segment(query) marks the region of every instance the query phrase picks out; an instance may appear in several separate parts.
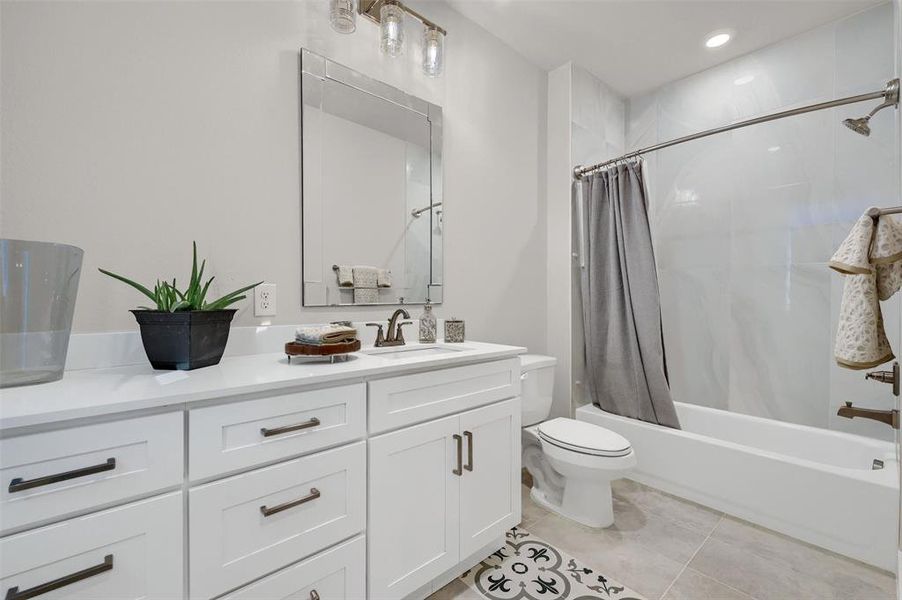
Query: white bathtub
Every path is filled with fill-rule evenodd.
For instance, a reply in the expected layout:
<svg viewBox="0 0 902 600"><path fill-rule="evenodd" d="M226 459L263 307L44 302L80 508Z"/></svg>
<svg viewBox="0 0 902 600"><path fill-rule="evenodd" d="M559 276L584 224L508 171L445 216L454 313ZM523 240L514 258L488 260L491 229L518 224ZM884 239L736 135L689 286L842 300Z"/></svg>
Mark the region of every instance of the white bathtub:
<svg viewBox="0 0 902 600"><path fill-rule="evenodd" d="M682 403L675 403L683 430L676 430L613 415L591 405L578 408L575 417L610 429L628 438L637 454L638 466L631 479L890 571L897 569L898 478L894 444L859 436L760 418ZM884 469L872 469L874 459L884 460Z"/></svg>

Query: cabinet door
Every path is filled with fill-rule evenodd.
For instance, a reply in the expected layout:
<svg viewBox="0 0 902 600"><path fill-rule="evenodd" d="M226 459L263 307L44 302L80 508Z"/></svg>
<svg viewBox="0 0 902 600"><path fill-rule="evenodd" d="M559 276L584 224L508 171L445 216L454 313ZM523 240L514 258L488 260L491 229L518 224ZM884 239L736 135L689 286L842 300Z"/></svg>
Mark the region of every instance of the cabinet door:
<svg viewBox="0 0 902 600"><path fill-rule="evenodd" d="M460 414L460 428L464 438L464 471L460 483L460 554L462 558L467 557L495 539L503 537L507 530L519 523L521 514L521 497L519 491L521 464L520 398L510 400Z"/></svg>
<svg viewBox="0 0 902 600"><path fill-rule="evenodd" d="M371 438L368 443L369 455L368 575L369 595L371 599L401 598L423 586L458 563L459 515L459 484L461 477L451 472L458 468L458 416L452 416Z"/></svg>

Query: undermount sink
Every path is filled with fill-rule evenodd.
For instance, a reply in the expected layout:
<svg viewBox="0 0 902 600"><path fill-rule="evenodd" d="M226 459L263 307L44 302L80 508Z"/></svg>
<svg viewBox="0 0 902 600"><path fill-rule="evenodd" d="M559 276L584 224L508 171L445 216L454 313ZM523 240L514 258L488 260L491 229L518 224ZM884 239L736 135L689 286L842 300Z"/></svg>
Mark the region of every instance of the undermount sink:
<svg viewBox="0 0 902 600"><path fill-rule="evenodd" d="M392 359L416 358L426 356L432 356L459 352L469 349L464 346L431 345L427 346L413 345L415 346L404 346L373 348L361 351L361 353L369 355Z"/></svg>

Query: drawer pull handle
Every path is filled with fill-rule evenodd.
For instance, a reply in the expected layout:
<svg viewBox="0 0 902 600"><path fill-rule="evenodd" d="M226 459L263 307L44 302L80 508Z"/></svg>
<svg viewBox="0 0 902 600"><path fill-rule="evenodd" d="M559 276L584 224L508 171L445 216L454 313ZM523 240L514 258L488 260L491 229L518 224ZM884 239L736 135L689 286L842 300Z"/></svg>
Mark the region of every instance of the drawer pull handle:
<svg viewBox="0 0 902 600"><path fill-rule="evenodd" d="M301 505L319 498L321 495L320 491L315 488L311 488L309 494L301 498L278 505L271 507L271 508L264 505L259 508L264 517L267 517L291 508Z"/></svg>
<svg viewBox="0 0 902 600"><path fill-rule="evenodd" d="M472 432L468 431L464 431L464 436L467 440L468 444L467 457L467 463L464 467L465 470L473 472L474 459L473 458L474 453L473 436Z"/></svg>
<svg viewBox="0 0 902 600"><path fill-rule="evenodd" d="M462 468L462 437L457 434L453 434L453 438L456 442L456 459L457 467L451 471L452 473L458 476L462 476L463 471Z"/></svg>
<svg viewBox="0 0 902 600"><path fill-rule="evenodd" d="M314 589L313 591L312 589L309 595L310 600L320 600L320 596L318 592Z"/></svg>
<svg viewBox="0 0 902 600"><path fill-rule="evenodd" d="M85 569L28 589L23 590L20 592L17 587L10 588L6 593L5 600L25 600L39 596L113 569L113 554L105 556L103 563L89 567Z"/></svg>
<svg viewBox="0 0 902 600"><path fill-rule="evenodd" d="M315 417L302 423L270 429L265 428L261 428L260 432L264 437L268 437L305 429L318 426L321 424L320 420Z"/></svg>
<svg viewBox="0 0 902 600"><path fill-rule="evenodd" d="M104 463L47 476L37 478L29 480L25 480L18 478L11 480L8 490L9 493L14 493L59 482L86 476L106 471L112 470L116 468L116 458L108 458Z"/></svg>

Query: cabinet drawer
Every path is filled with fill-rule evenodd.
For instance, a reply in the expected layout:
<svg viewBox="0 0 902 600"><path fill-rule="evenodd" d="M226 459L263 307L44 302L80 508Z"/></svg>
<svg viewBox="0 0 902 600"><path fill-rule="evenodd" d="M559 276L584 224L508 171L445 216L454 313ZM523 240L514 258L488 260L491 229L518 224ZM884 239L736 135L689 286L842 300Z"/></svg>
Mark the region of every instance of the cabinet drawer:
<svg viewBox="0 0 902 600"><path fill-rule="evenodd" d="M364 441L250 472L194 488L189 492L190 534L191 598L209 598L228 591L363 531L366 513L366 446Z"/></svg>
<svg viewBox="0 0 902 600"><path fill-rule="evenodd" d="M373 434L459 412L496 401L518 396L520 391L519 359L510 359L379 380L369 382L369 432Z"/></svg>
<svg viewBox="0 0 902 600"><path fill-rule="evenodd" d="M175 599L183 597L183 566L182 493L176 492L164 496L131 504L0 539L0 593L9 600L21 597L35 597L43 585L54 582L57 589L40 594L41 599L59 598L92 600Z"/></svg>
<svg viewBox="0 0 902 600"><path fill-rule="evenodd" d="M183 413L171 413L34 434L0 440L0 485L0 530L4 531L173 486L182 483L184 469L183 430Z"/></svg>
<svg viewBox="0 0 902 600"><path fill-rule="evenodd" d="M360 536L276 573L223 598L222 600L276 600L290 598L305 600L312 598L320 598L324 600L359 600L366 597L366 545L364 536Z"/></svg>
<svg viewBox="0 0 902 600"><path fill-rule="evenodd" d="M364 383L351 385L289 394L193 410L189 412L190 431L189 448L190 478L196 480L306 453L365 437L366 391Z"/></svg>

